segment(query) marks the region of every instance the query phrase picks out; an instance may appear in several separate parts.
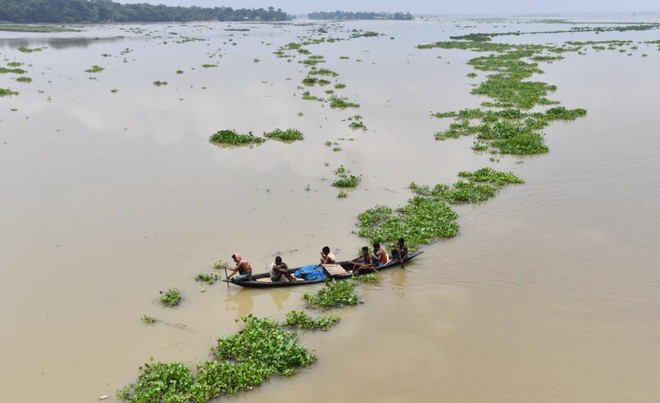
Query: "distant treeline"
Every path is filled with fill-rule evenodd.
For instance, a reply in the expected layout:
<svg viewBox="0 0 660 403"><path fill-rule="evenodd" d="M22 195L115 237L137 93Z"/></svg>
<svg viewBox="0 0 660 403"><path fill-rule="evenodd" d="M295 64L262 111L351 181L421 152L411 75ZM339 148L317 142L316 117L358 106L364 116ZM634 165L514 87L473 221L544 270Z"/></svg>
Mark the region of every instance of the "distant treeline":
<svg viewBox="0 0 660 403"><path fill-rule="evenodd" d="M405 13L401 12L392 13L376 12L355 12L335 11L333 12L313 12L308 14L308 18L318 20L318 19L327 20L413 20L414 18L409 12Z"/></svg>
<svg viewBox="0 0 660 403"><path fill-rule="evenodd" d="M171 7L162 5L136 4L124 4L116 3L111 0L0 0L0 21L19 23L89 23L112 22L169 22L192 21L242 21L247 20L270 21L283 21L291 19L289 15L281 10L270 7L266 9L233 9L229 7L204 8L198 7Z"/></svg>

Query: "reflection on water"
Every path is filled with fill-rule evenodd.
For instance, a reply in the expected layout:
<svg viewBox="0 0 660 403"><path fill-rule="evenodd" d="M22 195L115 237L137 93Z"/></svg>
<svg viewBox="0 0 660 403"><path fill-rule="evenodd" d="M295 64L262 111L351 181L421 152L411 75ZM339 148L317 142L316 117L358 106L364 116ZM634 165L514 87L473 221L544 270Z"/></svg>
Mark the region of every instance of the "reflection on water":
<svg viewBox="0 0 660 403"><path fill-rule="evenodd" d="M328 333L305 333L302 338L320 360L301 376L276 380L228 400L284 402L317 399L333 401L427 401L436 395L447 401L557 402L652 401L660 395L659 372L660 262L660 216L657 211L660 138L656 134L659 54L653 46L641 44L627 54L591 51L542 66L545 75L532 77L558 86L556 96L565 106L587 108L588 116L570 123L554 123L545 129L549 155L495 160L473 153L471 137L437 143L432 136L443 124L428 113L478 106L484 99L470 95L468 51L419 51L415 45L469 32L516 31L524 23L443 21L357 22L334 25L339 36L358 28L386 34L382 37L308 45L346 85L341 94L362 105L357 111L339 111L301 98L299 86L307 71L272 54L279 46L296 41L319 26L254 24L244 36L225 31L227 24L153 24L135 28L107 26L89 27L87 39L71 34L2 34L3 58L21 62L34 82L21 85L5 74L0 80L21 95L0 98L0 272L1 357L10 365L0 366L4 401L91 401L135 380L138 366L149 358L187 363L206 358L209 342L238 330L234 320L249 314L283 320L287 311L303 309L302 293L319 289L249 290L217 284L201 291L194 279L196 272L239 248L259 272L282 250L291 268L317 261L320 247L329 243L339 260L353 258L364 241L353 235L356 214L379 203L394 207L410 198L409 183L454 183L457 172L489 166L521 175L527 184L508 188L486 204L459 208L461 231L457 237L431 245L413 263L381 273L377 285L357 288L364 305L341 311L342 321ZM259 147L223 149L208 144L208 137L222 128L259 134L276 129L298 128L306 140L289 145L269 140ZM520 41L631 39L637 41L653 40L654 31L503 38ZM331 184L340 165L363 178L358 188L341 201ZM162 309L157 292L174 286L181 290L185 302L177 309ZM353 133L345 119L359 112L369 130ZM19 47L45 46L66 51L21 53ZM170 32L208 40L175 43ZM566 26L541 24L524 30L546 31ZM146 314L160 320L151 328L138 319ZM94 64L105 68L92 78L84 71ZM327 382L340 374L353 382ZM118 57L131 41L130 57ZM342 151L323 145L337 141ZM155 88L156 79L169 84Z"/></svg>

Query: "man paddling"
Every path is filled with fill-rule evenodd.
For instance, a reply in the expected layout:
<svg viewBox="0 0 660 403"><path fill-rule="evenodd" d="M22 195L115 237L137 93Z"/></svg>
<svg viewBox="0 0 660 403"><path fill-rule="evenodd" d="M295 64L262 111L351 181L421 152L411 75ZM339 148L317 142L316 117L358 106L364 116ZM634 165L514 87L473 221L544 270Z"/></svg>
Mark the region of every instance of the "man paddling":
<svg viewBox="0 0 660 403"><path fill-rule="evenodd" d="M234 275L239 274L233 281L243 281L252 279L252 268L248 261L241 258L240 254L237 252L231 256L235 263L236 263L236 267L227 269L232 272L226 279L231 279Z"/></svg>

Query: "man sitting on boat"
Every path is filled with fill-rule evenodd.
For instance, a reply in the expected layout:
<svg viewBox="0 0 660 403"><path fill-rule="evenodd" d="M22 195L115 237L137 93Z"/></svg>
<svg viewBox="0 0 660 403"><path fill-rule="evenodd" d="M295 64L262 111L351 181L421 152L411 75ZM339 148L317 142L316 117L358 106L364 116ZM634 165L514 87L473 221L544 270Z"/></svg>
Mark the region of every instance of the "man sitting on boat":
<svg viewBox="0 0 660 403"><path fill-rule="evenodd" d="M252 279L252 268L248 261L241 258L240 254L237 252L231 256L235 263L236 263L236 267L227 269L233 273L227 276L227 279L231 279L236 273L240 273L233 281L243 281Z"/></svg>
<svg viewBox="0 0 660 403"><path fill-rule="evenodd" d="M362 274L374 272L377 269L369 252L369 248L365 245L362 249L362 254L356 258L350 261L353 265L353 272L356 274Z"/></svg>
<svg viewBox="0 0 660 403"><path fill-rule="evenodd" d="M336 259L334 255L330 250L329 246L324 246L322 249L321 253L321 257L319 266L325 264L332 264L336 263Z"/></svg>
<svg viewBox="0 0 660 403"><path fill-rule="evenodd" d="M396 245L396 248L392 250L392 255L393 259L397 259L400 261L404 261L408 256L408 248L405 242L404 238L399 238L399 239Z"/></svg>
<svg viewBox="0 0 660 403"><path fill-rule="evenodd" d="M374 255L372 256L373 262L374 260L375 265L379 267L385 265L388 261L389 259L386 251L382 248L381 247L379 242L377 242L373 244L374 250Z"/></svg>
<svg viewBox="0 0 660 403"><path fill-rule="evenodd" d="M289 281L296 281L298 280L289 273L289 268L287 264L283 262L281 257L277 256L274 263L271 266L270 277L272 282L280 282L283 276Z"/></svg>

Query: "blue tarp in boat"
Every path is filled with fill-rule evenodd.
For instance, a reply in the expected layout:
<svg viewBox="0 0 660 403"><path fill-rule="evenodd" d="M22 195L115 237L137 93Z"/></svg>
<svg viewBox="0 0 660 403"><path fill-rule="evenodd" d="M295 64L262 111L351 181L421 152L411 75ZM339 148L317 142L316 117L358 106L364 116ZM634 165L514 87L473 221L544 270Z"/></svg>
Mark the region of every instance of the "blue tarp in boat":
<svg viewBox="0 0 660 403"><path fill-rule="evenodd" d="M306 265L295 271L294 275L299 278L309 281L316 280L322 280L326 278L326 276L322 268L317 266L313 264L309 265Z"/></svg>

